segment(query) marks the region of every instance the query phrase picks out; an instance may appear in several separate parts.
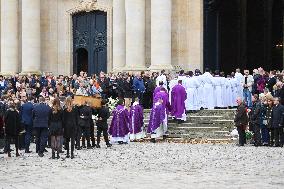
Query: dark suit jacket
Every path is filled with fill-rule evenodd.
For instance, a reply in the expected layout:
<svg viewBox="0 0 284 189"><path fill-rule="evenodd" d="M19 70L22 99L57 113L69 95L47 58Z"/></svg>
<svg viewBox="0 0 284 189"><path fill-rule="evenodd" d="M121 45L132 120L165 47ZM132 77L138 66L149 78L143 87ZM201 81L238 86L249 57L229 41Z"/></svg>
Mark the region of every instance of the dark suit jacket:
<svg viewBox="0 0 284 189"><path fill-rule="evenodd" d="M48 128L50 112L51 112L51 108L47 105L43 103L38 103L40 104L35 105L33 112L33 126L36 127L44 127Z"/></svg>
<svg viewBox="0 0 284 189"><path fill-rule="evenodd" d="M249 112L250 124L257 124L259 125L261 121L260 122L261 118L261 106L260 102L257 102L253 103L253 105L250 114Z"/></svg>
<svg viewBox="0 0 284 189"><path fill-rule="evenodd" d="M90 122L92 118L92 110L90 106L86 106L84 105L80 107L79 110L79 114L78 125L81 127L90 127L90 125L91 127Z"/></svg>
<svg viewBox="0 0 284 189"><path fill-rule="evenodd" d="M4 119L5 121L5 131L6 135L15 136L19 135L20 129L20 118L19 113L15 110L8 109L8 111L7 111Z"/></svg>
<svg viewBox="0 0 284 189"><path fill-rule="evenodd" d="M28 102L24 104L21 107L20 111L21 119L21 123L28 125L32 125L33 123L33 111L34 107L32 103L30 102Z"/></svg>
<svg viewBox="0 0 284 189"><path fill-rule="evenodd" d="M109 108L105 107L103 107L99 110L98 117L99 118L103 119L102 120L98 120L97 123L97 127L108 128L108 126L107 121L110 116Z"/></svg>
<svg viewBox="0 0 284 189"><path fill-rule="evenodd" d="M234 121L236 126L239 127L244 126L248 124L248 118L245 105L244 104L240 104L242 105L238 106Z"/></svg>
<svg viewBox="0 0 284 189"><path fill-rule="evenodd" d="M278 106L274 106L272 110L271 119L271 124L272 128L277 128L281 125L279 124L283 124L283 118L284 110L284 106L279 104Z"/></svg>

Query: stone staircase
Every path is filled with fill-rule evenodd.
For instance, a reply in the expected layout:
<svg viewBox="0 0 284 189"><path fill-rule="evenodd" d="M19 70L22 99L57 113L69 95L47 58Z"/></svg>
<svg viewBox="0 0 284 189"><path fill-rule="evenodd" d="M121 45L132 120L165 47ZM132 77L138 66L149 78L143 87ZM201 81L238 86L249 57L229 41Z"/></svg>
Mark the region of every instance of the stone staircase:
<svg viewBox="0 0 284 189"><path fill-rule="evenodd" d="M195 113L191 113L187 114L187 121L181 124L177 124L172 118L169 118L168 128L169 134L168 138L171 140L195 140L197 139L209 141L231 141L230 133L234 127L233 118L234 120L235 109L218 109L216 110L201 110ZM149 122L150 110L144 110L144 115L145 128L146 130ZM112 118L109 118L109 125Z"/></svg>

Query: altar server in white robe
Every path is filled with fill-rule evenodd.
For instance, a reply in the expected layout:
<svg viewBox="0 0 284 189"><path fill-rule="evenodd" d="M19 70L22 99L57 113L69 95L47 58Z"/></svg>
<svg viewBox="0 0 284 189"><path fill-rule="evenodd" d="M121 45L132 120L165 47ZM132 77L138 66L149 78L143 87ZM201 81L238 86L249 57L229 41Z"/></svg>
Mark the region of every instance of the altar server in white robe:
<svg viewBox="0 0 284 189"><path fill-rule="evenodd" d="M232 107L232 103L233 93L230 80L230 76L227 76L225 84L226 91L225 96L225 103L226 107Z"/></svg>
<svg viewBox="0 0 284 189"><path fill-rule="evenodd" d="M237 71L236 72L234 78L238 80L238 85L237 94L238 94L237 96L241 98L243 98L243 88L242 83L244 79L244 77L241 73L241 72L239 68L235 70Z"/></svg>
<svg viewBox="0 0 284 189"><path fill-rule="evenodd" d="M205 72L202 76L200 76L204 84L203 91L204 91L203 94L204 108L206 108L210 110L214 109L215 105L215 98L214 87L215 83L214 78L211 74L209 69L207 68L206 67Z"/></svg>
<svg viewBox="0 0 284 189"><path fill-rule="evenodd" d="M227 83L227 78L226 80L224 72L222 72L220 73L222 92L222 106L223 104L222 108L227 108L229 106L228 99Z"/></svg>
<svg viewBox="0 0 284 189"><path fill-rule="evenodd" d="M238 84L239 82L236 78L232 77L231 76L230 83L231 81L232 93L232 106L235 107L237 106L237 102L236 101L238 97Z"/></svg>
<svg viewBox="0 0 284 189"><path fill-rule="evenodd" d="M162 70L160 75L156 78L156 86L159 86L159 83L162 82L163 82L163 86L165 89L169 89L167 87L167 79L165 74L165 70Z"/></svg>
<svg viewBox="0 0 284 189"><path fill-rule="evenodd" d="M196 69L195 72L195 78L198 85L197 92L198 105L198 109L204 108L204 93L207 91L204 91L204 83L201 75L202 75L201 71L198 69Z"/></svg>
<svg viewBox="0 0 284 189"><path fill-rule="evenodd" d="M188 76L185 81L185 87L187 95L187 98L185 104L187 112L188 111L198 110L198 98L197 93L198 83L196 79L193 75L193 72L191 71L187 73L187 77Z"/></svg>
<svg viewBox="0 0 284 189"><path fill-rule="evenodd" d="M220 108L224 107L223 102L223 91L222 89L223 85L223 81L219 74L220 74L218 70L216 70L215 73L215 78L214 76L215 84L215 107Z"/></svg>
<svg viewBox="0 0 284 189"><path fill-rule="evenodd" d="M179 74L177 79L178 81L181 80L182 82L183 87L185 85L185 81L187 77L184 72L184 70L181 70Z"/></svg>

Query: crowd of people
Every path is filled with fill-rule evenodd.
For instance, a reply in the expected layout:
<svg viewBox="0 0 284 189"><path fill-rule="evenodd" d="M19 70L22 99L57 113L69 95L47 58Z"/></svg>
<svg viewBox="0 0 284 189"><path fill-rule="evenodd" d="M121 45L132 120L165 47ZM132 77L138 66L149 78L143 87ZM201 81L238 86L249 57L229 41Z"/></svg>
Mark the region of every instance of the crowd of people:
<svg viewBox="0 0 284 189"><path fill-rule="evenodd" d="M74 158L74 149L89 148L95 147L100 148L100 138L102 133L108 148L115 143L123 144L133 140L144 138L146 133L150 134L152 143L157 138L161 137L166 138L167 134L167 126L170 115L180 123L185 121L187 112L203 109L226 108L238 107L235 122L239 132L240 140L240 145L246 144L244 131L248 128L254 133L254 142L255 146L266 145L283 146L284 140L283 128L284 122L284 99L283 72L277 71L266 72L261 68L253 70L253 76L245 69L243 73L238 69L225 77L225 73L217 71L213 72L206 68L204 74L199 70L186 72L182 70L178 73L150 72L106 74L102 72L98 75L88 76L87 73L81 72L70 77L61 75L57 77L50 73L39 76L30 74L23 76L17 74L12 77L6 77L0 76L0 93L1 97L0 108L0 134L5 137L5 145L4 152L11 156L10 144L14 140L16 149L16 156L20 156L18 152L21 143L18 136L22 134L26 135L23 147L26 153L30 153L30 144L35 134L36 151L40 157L43 157L46 147L50 146L52 150L52 158L59 158L63 144L68 157ZM75 95L91 96L99 94L102 98L102 108L98 109L91 108L87 101L79 107L72 103ZM144 131L144 119L143 109L151 109L150 120L146 131ZM106 103L110 97L114 99L119 99L115 109L111 113ZM97 141L95 141L94 124L97 124ZM107 120L112 113L113 118L109 127ZM97 115L97 119L93 121L93 115ZM108 133L112 136L109 142Z"/></svg>

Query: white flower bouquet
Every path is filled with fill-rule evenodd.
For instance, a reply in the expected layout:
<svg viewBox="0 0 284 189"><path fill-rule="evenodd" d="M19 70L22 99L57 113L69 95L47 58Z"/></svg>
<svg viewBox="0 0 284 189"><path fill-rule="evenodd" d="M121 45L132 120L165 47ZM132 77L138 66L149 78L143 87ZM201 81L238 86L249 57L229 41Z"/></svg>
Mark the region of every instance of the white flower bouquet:
<svg viewBox="0 0 284 189"><path fill-rule="evenodd" d="M92 119L95 121L99 120L98 119L98 115L92 115Z"/></svg>
<svg viewBox="0 0 284 189"><path fill-rule="evenodd" d="M107 105L111 113L114 109L115 109L117 104L119 100L117 99L118 98L114 99L110 97L109 99L108 97L108 101Z"/></svg>

